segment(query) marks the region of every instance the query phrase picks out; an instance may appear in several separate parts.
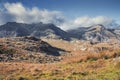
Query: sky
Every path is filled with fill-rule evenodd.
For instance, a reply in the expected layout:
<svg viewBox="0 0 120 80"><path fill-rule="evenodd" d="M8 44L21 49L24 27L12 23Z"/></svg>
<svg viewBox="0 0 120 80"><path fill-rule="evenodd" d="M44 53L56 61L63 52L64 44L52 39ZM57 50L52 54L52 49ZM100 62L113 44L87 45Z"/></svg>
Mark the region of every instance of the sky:
<svg viewBox="0 0 120 80"><path fill-rule="evenodd" d="M14 21L24 23L34 23L39 22L48 23L52 23L56 25L62 29L66 30L75 28L80 27L86 27L91 26L97 24L102 24L105 26L115 26L120 24L120 4L120 0L0 0L0 23L1 25L6 23L7 22Z"/></svg>

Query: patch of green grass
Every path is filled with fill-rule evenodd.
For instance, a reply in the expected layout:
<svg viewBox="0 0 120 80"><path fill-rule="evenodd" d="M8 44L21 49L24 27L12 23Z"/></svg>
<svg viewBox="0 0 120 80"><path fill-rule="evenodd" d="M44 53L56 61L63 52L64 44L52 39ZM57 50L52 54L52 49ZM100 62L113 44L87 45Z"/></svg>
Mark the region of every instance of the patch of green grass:
<svg viewBox="0 0 120 80"><path fill-rule="evenodd" d="M4 76L2 75L0 75L0 80L3 80L4 78Z"/></svg>
<svg viewBox="0 0 120 80"><path fill-rule="evenodd" d="M82 78L82 79L89 80L120 80L120 69L115 68L112 64L112 66L110 65L108 66L104 69L99 71L96 73L92 73L84 77L83 75Z"/></svg>

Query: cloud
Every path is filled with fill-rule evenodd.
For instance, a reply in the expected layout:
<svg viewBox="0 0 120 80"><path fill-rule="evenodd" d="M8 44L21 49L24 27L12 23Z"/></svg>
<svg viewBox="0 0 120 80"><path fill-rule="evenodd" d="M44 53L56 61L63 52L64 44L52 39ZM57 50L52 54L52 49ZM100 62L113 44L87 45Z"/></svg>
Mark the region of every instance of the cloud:
<svg viewBox="0 0 120 80"><path fill-rule="evenodd" d="M11 20L14 21L24 23L35 23L39 22L50 23L58 23L56 24L63 22L64 20L64 19L61 12L59 11L49 11L45 9L43 10L38 9L37 7L33 7L32 9L24 7L21 3L5 3L4 6L5 9L3 13L0 14L1 15L0 18L4 20L0 21L1 23L5 23L7 22L7 18L5 22L4 18L8 17L12 19L9 19L10 22ZM3 16L4 13L5 15L5 17L1 17Z"/></svg>
<svg viewBox="0 0 120 80"><path fill-rule="evenodd" d="M101 24L107 27L108 26L112 27L110 25L114 23L114 20L105 16L101 16L93 17L83 16L85 17L79 17L66 23L65 23L62 25L65 30L70 29L72 29L80 27L89 27L94 25ZM68 26L68 27L67 28L67 26Z"/></svg>
<svg viewBox="0 0 120 80"><path fill-rule="evenodd" d="M92 17L86 16L82 17L78 17L74 19L70 19L72 20L66 18L61 11L50 11L46 9L40 9L36 7L28 8L24 6L20 3L5 3L3 7L5 9L0 9L0 24L5 24L7 22L11 22L13 21L23 23L36 23L40 22L47 23L52 23L56 25L62 29L67 30L76 28L81 27L87 27L98 24L102 24L106 26L108 26L112 24L113 24L114 20L105 16L100 16Z"/></svg>

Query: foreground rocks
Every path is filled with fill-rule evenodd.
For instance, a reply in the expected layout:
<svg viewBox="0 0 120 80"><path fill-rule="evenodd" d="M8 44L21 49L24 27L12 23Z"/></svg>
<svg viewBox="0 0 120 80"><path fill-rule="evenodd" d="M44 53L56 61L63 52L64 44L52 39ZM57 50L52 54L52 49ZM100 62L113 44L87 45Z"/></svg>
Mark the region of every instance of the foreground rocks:
<svg viewBox="0 0 120 80"><path fill-rule="evenodd" d="M62 60L62 58L58 57L62 54L60 53L65 53L63 54L67 53L66 51L52 46L48 44L48 43L34 37L21 37L17 38L4 38L0 39L0 62L28 62L32 63L30 62L35 63L51 63Z"/></svg>

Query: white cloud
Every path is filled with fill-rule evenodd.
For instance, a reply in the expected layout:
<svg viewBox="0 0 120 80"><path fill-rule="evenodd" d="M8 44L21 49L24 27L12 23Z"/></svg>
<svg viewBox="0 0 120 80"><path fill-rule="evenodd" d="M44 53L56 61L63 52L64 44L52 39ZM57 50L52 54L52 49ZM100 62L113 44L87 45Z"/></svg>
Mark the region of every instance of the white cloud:
<svg viewBox="0 0 120 80"><path fill-rule="evenodd" d="M94 18L93 19L94 24L102 24L106 26L112 23L113 23L114 20L110 18L103 16L99 16Z"/></svg>
<svg viewBox="0 0 120 80"><path fill-rule="evenodd" d="M85 17L80 17L70 21L70 22L65 23L63 24L63 28L67 30L68 29L72 29L80 27L88 27L94 25L101 24L105 26L111 26L109 25L113 24L113 22L115 21L110 18L103 16L92 17L84 16ZM67 28L67 26L68 26L68 27Z"/></svg>
<svg viewBox="0 0 120 80"><path fill-rule="evenodd" d="M64 19L61 12L59 11L50 11L43 9L45 10L41 10L36 7L34 7L31 9L25 7L20 3L6 3L5 2L4 7L6 11L3 12L8 14L5 15L8 16L13 16L11 17L13 21L24 23L34 23L38 22L51 23L59 23L60 21L64 21ZM3 22L6 23L6 21Z"/></svg>
<svg viewBox="0 0 120 80"><path fill-rule="evenodd" d="M70 20L64 17L62 13L63 12L57 11L53 11L45 10L47 9L42 10L36 7L30 8L32 9L24 7L21 3L5 3L4 5L4 9L0 9L3 11L0 11L0 24L3 24L9 21L14 21L24 23L35 23L39 22L48 23L52 23L56 25L65 30L72 29L80 27L86 27L91 26L97 24L102 24L106 26L107 26L113 23L114 21L110 18L104 16L90 17L89 16L79 17L75 19L71 20L73 19Z"/></svg>
<svg viewBox="0 0 120 80"><path fill-rule="evenodd" d="M24 14L26 14L26 10L21 3L15 3L9 4L11 3L5 3L4 5L8 12L11 14L18 16L19 15L20 16Z"/></svg>

